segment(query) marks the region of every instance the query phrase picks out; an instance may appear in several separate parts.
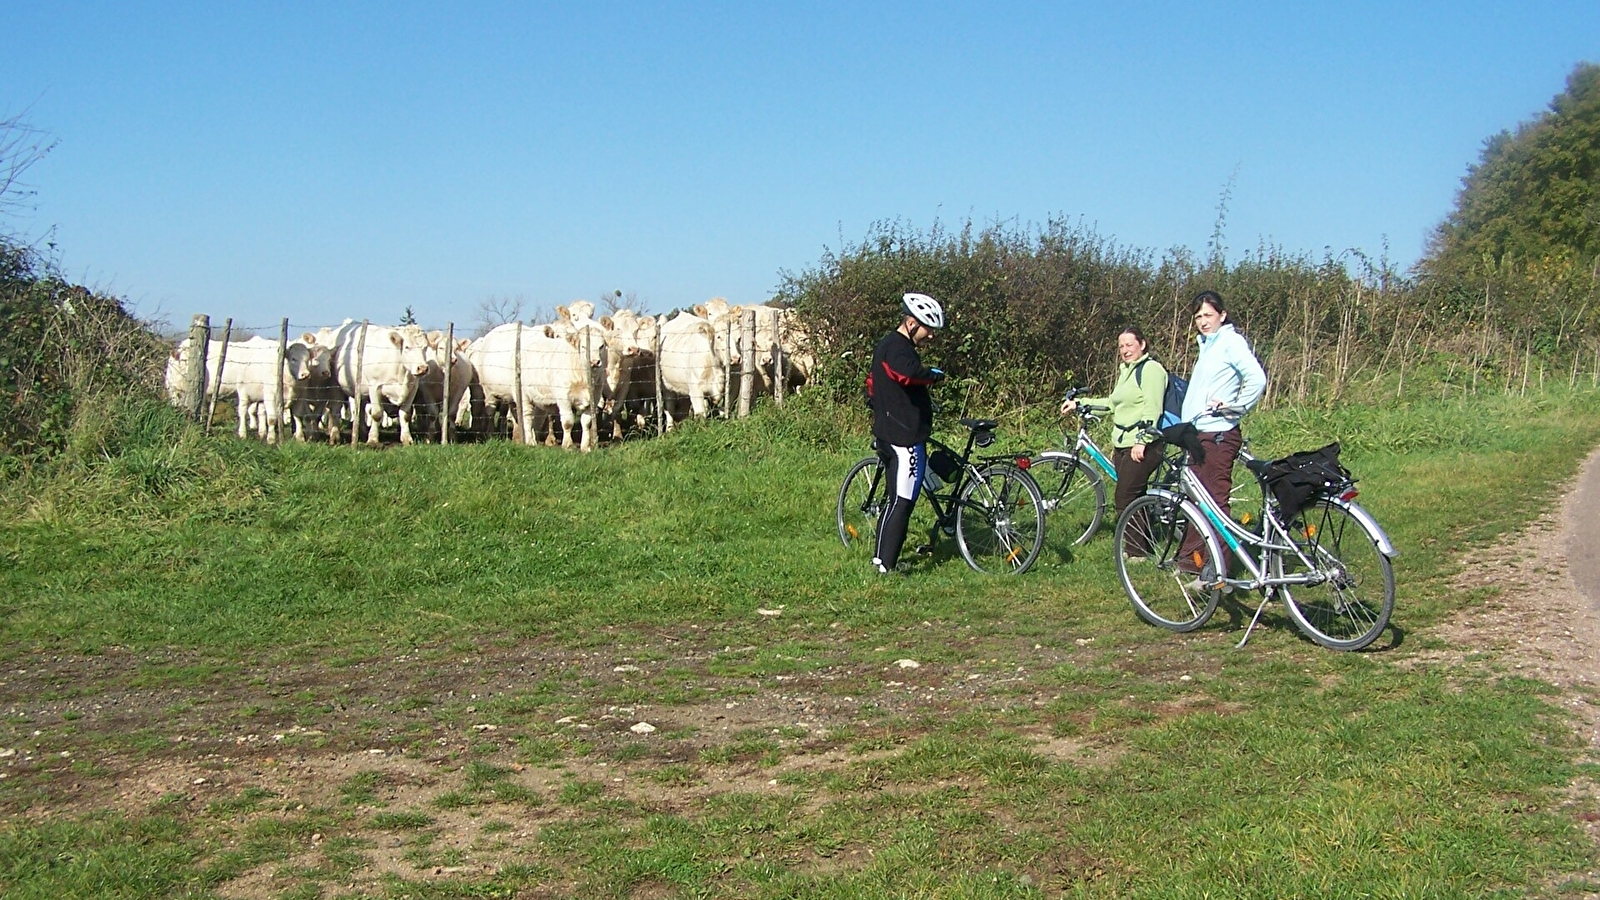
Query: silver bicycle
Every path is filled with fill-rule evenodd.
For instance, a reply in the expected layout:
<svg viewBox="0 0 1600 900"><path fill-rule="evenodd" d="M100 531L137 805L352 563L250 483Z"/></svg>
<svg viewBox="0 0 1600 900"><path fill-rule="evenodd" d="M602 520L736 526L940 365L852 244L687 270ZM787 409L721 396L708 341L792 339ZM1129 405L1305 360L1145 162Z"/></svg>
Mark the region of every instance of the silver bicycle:
<svg viewBox="0 0 1600 900"><path fill-rule="evenodd" d="M1269 601L1280 598L1295 626L1320 646L1340 650L1360 650L1373 643L1387 627L1394 608L1395 586L1392 561L1399 554L1374 517L1354 501L1357 492L1353 479L1328 487L1293 515L1283 516L1271 489L1261 483L1262 501L1253 528L1224 513L1187 464L1187 452L1169 442L1166 457L1169 475L1126 508L1115 525L1117 568L1123 586L1139 617L1156 626L1186 633L1206 625L1224 592L1259 589L1263 598L1238 645L1243 647ZM1274 461L1248 458L1244 466L1259 485ZM1217 568L1225 546L1244 571L1239 578Z"/></svg>

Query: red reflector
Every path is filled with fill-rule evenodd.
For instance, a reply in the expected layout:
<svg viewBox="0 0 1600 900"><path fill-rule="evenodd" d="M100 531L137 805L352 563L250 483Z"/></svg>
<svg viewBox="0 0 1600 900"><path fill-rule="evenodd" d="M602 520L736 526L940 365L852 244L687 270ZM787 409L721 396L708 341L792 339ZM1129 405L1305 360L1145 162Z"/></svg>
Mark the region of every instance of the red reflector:
<svg viewBox="0 0 1600 900"><path fill-rule="evenodd" d="M1028 470L1031 466L1031 459L1024 457L1015 458L1018 467L1024 470Z"/></svg>
<svg viewBox="0 0 1600 900"><path fill-rule="evenodd" d="M1340 499L1347 502L1354 499L1359 493L1358 489L1353 487L1348 489L1339 495Z"/></svg>

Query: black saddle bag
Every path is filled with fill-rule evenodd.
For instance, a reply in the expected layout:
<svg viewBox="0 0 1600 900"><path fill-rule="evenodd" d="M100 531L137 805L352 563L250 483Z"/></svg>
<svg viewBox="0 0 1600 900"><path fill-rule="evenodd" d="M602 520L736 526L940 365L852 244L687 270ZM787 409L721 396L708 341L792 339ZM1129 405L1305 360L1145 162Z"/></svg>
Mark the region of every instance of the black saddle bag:
<svg viewBox="0 0 1600 900"><path fill-rule="evenodd" d="M1355 480L1350 472L1339 463L1340 444L1335 442L1315 450L1299 452L1272 461L1266 468L1263 476L1267 487L1277 503L1280 518L1286 523L1318 499L1336 497L1353 485Z"/></svg>

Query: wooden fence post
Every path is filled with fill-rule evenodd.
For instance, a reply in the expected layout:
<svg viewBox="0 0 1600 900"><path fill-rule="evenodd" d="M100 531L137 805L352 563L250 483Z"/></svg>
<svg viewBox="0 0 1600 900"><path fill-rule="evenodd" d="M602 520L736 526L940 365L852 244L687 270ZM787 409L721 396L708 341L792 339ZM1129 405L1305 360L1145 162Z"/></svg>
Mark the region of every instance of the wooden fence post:
<svg viewBox="0 0 1600 900"><path fill-rule="evenodd" d="M732 316L727 316L724 320L728 350L724 358L724 396L721 403L721 415L725 420L731 418L732 406L732 358L735 348Z"/></svg>
<svg viewBox="0 0 1600 900"><path fill-rule="evenodd" d="M196 314L192 319L188 342L190 355L183 381L185 390L190 392L191 400L185 411L192 419L198 421L204 409L206 380L205 376L210 332L209 316L205 314Z"/></svg>
<svg viewBox="0 0 1600 900"><path fill-rule="evenodd" d="M222 372L225 366L227 352L231 336L231 326L232 320L230 316L225 322L224 332L219 350L219 357L216 371L213 376L213 387L204 421L203 430L208 433L214 419L215 410L222 383Z"/></svg>
<svg viewBox="0 0 1600 900"><path fill-rule="evenodd" d="M451 397L453 366L455 359L455 351L453 335L453 321L447 324L446 336L442 407L441 412L440 439L441 445L448 446L451 442L452 422L453 418L449 406Z"/></svg>
<svg viewBox="0 0 1600 900"><path fill-rule="evenodd" d="M657 427L658 437L666 432L666 413L664 405L664 388L662 376L663 352L662 332L666 321L666 315L657 316L657 326L655 333L653 352L656 360L654 379ZM1597 360L1600 360L1600 351L1597 351ZM1600 371L1600 363L1597 363L1597 371Z"/></svg>
<svg viewBox="0 0 1600 900"><path fill-rule="evenodd" d="M592 354L593 327L584 327L584 363L587 368L588 402L591 415L591 421L588 427L596 432L593 436L587 433L582 435L580 446L587 442L591 448L598 448L599 414L599 392L597 388L597 378L603 379L605 375L605 361L603 360L597 377L596 368L589 361L594 358ZM581 415L579 421L581 426Z"/></svg>
<svg viewBox="0 0 1600 900"><path fill-rule="evenodd" d="M741 356L740 396L738 406L738 417L743 418L749 417L754 384L755 366L754 362L755 340L755 309L745 309L742 314L741 326L744 350Z"/></svg>
<svg viewBox="0 0 1600 900"><path fill-rule="evenodd" d="M284 385L288 327L289 320L285 316L280 323L280 339L277 346L276 358L277 362L275 370L277 376L274 381L273 390L275 413L271 415L267 423L267 440L274 445L282 445L282 427L287 397Z"/></svg>
<svg viewBox="0 0 1600 900"><path fill-rule="evenodd" d="M788 375L785 365L787 361L783 352L782 336L783 332L783 318L780 314L776 319L774 325L773 349L774 393L774 402L777 407L782 408L787 390Z"/></svg>
<svg viewBox="0 0 1600 900"><path fill-rule="evenodd" d="M513 430L513 438L523 445L531 443L525 429L524 400L522 369L522 324L519 319L516 326L513 364L516 408Z"/></svg>
<svg viewBox="0 0 1600 900"><path fill-rule="evenodd" d="M354 406L352 420L352 428L351 447L359 446L361 437L362 421L365 415L364 410L363 373L364 352L369 321L364 318L359 332L356 350L356 369L354 381Z"/></svg>

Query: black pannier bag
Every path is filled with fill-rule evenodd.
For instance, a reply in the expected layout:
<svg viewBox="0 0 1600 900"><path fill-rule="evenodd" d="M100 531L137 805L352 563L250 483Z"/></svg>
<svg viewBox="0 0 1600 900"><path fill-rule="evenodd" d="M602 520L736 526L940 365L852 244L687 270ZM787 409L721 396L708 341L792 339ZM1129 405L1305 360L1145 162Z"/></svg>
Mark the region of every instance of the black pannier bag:
<svg viewBox="0 0 1600 900"><path fill-rule="evenodd" d="M1339 463L1340 444L1335 442L1316 450L1299 452L1272 461L1265 470L1264 479L1278 505L1280 519L1285 522L1290 521L1318 498L1338 496L1354 483L1351 473Z"/></svg>
<svg viewBox="0 0 1600 900"><path fill-rule="evenodd" d="M929 467L945 482L949 482L954 479L961 465L959 458L949 451L942 449L936 449L928 458Z"/></svg>

